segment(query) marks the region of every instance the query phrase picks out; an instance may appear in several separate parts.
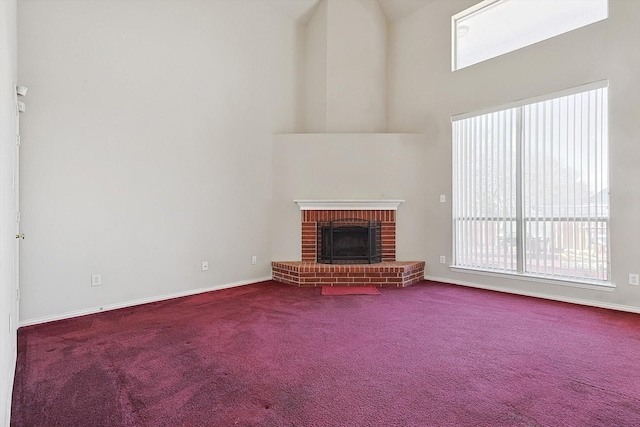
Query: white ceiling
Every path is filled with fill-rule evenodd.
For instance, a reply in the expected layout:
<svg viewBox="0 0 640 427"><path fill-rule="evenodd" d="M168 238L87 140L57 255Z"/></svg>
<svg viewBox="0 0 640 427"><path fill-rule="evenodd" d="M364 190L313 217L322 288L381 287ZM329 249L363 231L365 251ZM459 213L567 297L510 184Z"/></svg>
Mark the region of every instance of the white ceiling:
<svg viewBox="0 0 640 427"><path fill-rule="evenodd" d="M306 25L320 2L320 0L263 0L268 4L293 19L304 25ZM435 0L377 0L386 16L388 22L391 23L403 17L412 13L434 1Z"/></svg>
<svg viewBox="0 0 640 427"><path fill-rule="evenodd" d="M394 22L416 11L430 3L436 0L377 0L381 7L387 18L388 23Z"/></svg>
<svg viewBox="0 0 640 427"><path fill-rule="evenodd" d="M268 4L286 15L304 25L307 24L320 1L321 0L263 0Z"/></svg>

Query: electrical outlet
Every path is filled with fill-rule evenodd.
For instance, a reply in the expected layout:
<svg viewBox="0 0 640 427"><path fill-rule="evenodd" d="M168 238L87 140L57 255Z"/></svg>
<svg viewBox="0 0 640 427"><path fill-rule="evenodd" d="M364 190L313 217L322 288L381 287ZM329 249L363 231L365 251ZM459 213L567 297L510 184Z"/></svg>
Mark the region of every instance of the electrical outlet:
<svg viewBox="0 0 640 427"><path fill-rule="evenodd" d="M257 256L253 255L255 256L252 256L251 260L251 264L254 265L258 264L257 263Z"/></svg>
<svg viewBox="0 0 640 427"><path fill-rule="evenodd" d="M101 275L99 274L95 274L91 275L91 286L101 286Z"/></svg>
<svg viewBox="0 0 640 427"><path fill-rule="evenodd" d="M202 271L207 271L209 270L209 266L207 261L203 261L202 264Z"/></svg>
<svg viewBox="0 0 640 427"><path fill-rule="evenodd" d="M629 285L633 285L638 286L640 285L640 275L638 274L629 274L629 278L628 281Z"/></svg>
<svg viewBox="0 0 640 427"><path fill-rule="evenodd" d="M441 256L439 257L439 261L441 264L445 264L446 262L446 258L445 256Z"/></svg>

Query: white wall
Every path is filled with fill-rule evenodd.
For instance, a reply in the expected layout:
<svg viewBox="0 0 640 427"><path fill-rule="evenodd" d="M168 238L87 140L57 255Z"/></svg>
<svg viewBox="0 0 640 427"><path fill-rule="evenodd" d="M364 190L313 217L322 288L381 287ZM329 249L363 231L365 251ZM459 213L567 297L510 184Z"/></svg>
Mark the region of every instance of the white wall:
<svg viewBox="0 0 640 427"><path fill-rule="evenodd" d="M0 4L0 424L9 426L11 397L15 367L16 353L17 306L14 287L15 210L15 198L13 188L13 165L15 141L15 85L17 81L17 43L16 20L16 0L2 0Z"/></svg>
<svg viewBox="0 0 640 427"><path fill-rule="evenodd" d="M387 24L386 19L377 1L363 0L329 0L327 40L327 132L387 132Z"/></svg>
<svg viewBox="0 0 640 427"><path fill-rule="evenodd" d="M322 0L306 27L305 96L305 132L314 133L326 132L337 133L369 133L386 131L387 99L387 21L377 1L365 0Z"/></svg>
<svg viewBox="0 0 640 427"><path fill-rule="evenodd" d="M424 242L429 239L425 218L430 217L430 210L441 206L428 206L422 194L426 186L426 175L423 164L428 148L428 143L422 135L410 134L300 134L296 135L275 135L273 151L273 242L272 256L274 260L289 261L301 259L301 213L294 200L359 199L378 200L382 199L407 200L399 206L397 214L397 259L403 261L422 260Z"/></svg>
<svg viewBox="0 0 640 427"><path fill-rule="evenodd" d="M324 0L320 2L309 22L306 26L304 35L305 39L304 88L304 110L305 124L304 131L309 132L327 132L327 23L328 1Z"/></svg>
<svg viewBox="0 0 640 427"><path fill-rule="evenodd" d="M390 26L389 97L389 131L423 132L429 141L422 165L427 172L423 194L430 205L436 204L440 193L451 195L451 115L473 111L604 79L610 79L610 181L612 282L617 286L612 292L456 273L437 262L440 254L452 254L451 209L433 210L426 220L428 237L419 256L427 261L426 275L448 281L483 286L493 286L512 291L606 306L617 306L632 310L640 310L640 288L627 285L628 273L640 273L640 187L629 183L640 183L640 169L637 164L640 154L640 103L640 80L637 73L640 68L640 51L637 44L640 31L640 1L611 0L609 19L453 73L450 69L450 17L474 4L475 0L439 0Z"/></svg>
<svg viewBox="0 0 640 427"><path fill-rule="evenodd" d="M304 61L299 26L259 2L125 1L66 1L22 0L19 4L20 82L30 87L28 112L23 117L23 231L28 235L22 246L22 323L28 323L111 306L268 277L271 260L299 259L299 212L293 198L405 198L398 213L398 259L427 261L427 275L445 280L587 302L640 308L639 288L626 286L627 272L638 272L640 199L637 188L624 183L639 182L638 149L639 85L636 74L640 60L633 43L639 27L639 2L612 0L611 19L452 74L450 70L450 16L473 4L474 0L438 1L392 24L389 30L388 91L388 127L392 132L417 132L424 136L332 135L300 140L296 135L271 137L271 133L298 132L301 118L300 73ZM451 254L451 208L438 202L439 194L451 194L450 115L553 91L604 78L611 79L612 238L613 280L618 288L609 292L452 273L437 262L439 254ZM90 274L102 273L102 287L89 287ZM383 167L382 175L367 183L373 165ZM200 261L210 261L210 272L200 272ZM346 186L339 178L345 174L357 178ZM250 255L258 255L258 265L250 266ZM280 230L290 239L273 238ZM342 155L334 166L326 166L338 155Z"/></svg>
<svg viewBox="0 0 640 427"><path fill-rule="evenodd" d="M271 133L296 131L299 71L299 29L293 21L260 2L250 1L57 1L22 0L18 6L20 82L29 87L29 111L22 117L23 131L22 203L24 240L21 269L22 289L21 320L23 324L149 299L270 277ZM97 273L102 274L102 287L90 287L90 276ZM203 260L209 261L209 272L200 271ZM251 265L251 255L258 255L258 265Z"/></svg>

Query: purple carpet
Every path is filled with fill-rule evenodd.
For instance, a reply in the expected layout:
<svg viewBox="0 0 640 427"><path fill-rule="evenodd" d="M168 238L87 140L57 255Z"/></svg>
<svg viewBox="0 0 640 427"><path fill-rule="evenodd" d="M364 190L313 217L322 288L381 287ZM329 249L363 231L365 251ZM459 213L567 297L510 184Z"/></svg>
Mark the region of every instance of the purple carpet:
<svg viewBox="0 0 640 427"><path fill-rule="evenodd" d="M630 314L429 282L398 289L383 289L377 298L354 296L323 298L319 289L290 287L270 281L251 285L19 329L19 350L13 401L11 426L537 426L640 426L640 315Z"/></svg>
<svg viewBox="0 0 640 427"><path fill-rule="evenodd" d="M322 295L330 296L353 295L380 295L380 293L375 286L322 286L321 291Z"/></svg>

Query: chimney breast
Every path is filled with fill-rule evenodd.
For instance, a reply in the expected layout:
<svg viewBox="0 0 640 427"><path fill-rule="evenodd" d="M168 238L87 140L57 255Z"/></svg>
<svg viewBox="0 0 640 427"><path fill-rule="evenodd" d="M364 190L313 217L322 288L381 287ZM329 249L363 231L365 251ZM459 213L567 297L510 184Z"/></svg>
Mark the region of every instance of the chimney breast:
<svg viewBox="0 0 640 427"><path fill-rule="evenodd" d="M381 133L386 131L387 91L387 20L377 1L365 0L322 0L306 28L305 71L305 131L311 133Z"/></svg>

